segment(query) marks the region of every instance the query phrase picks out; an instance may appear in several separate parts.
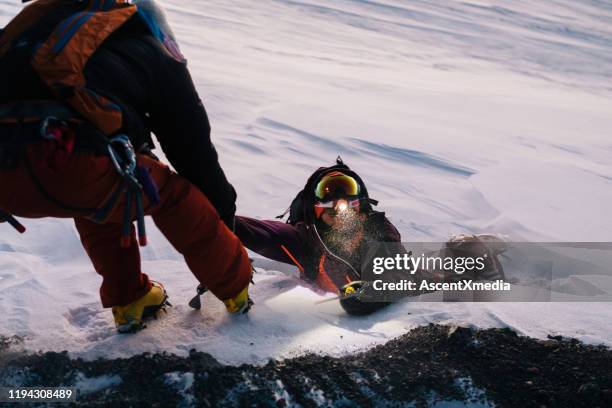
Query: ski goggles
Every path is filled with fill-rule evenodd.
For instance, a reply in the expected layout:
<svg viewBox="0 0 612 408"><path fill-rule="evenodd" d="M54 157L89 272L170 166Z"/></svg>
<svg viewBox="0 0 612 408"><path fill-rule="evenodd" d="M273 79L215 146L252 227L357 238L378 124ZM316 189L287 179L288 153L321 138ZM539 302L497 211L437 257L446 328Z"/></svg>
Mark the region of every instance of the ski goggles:
<svg viewBox="0 0 612 408"><path fill-rule="evenodd" d="M360 200L358 199L351 200L339 199L340 200L335 200L323 202L315 202L314 206L314 210L316 218L319 219L324 212L329 209L334 209L335 213L339 213L347 210L348 209L354 209L358 210L360 206Z"/></svg>
<svg viewBox="0 0 612 408"><path fill-rule="evenodd" d="M360 185L354 178L339 172L333 172L327 175L326 175L320 180L315 189L315 194L316 198L323 202L329 202L334 199L344 197L346 198L359 196L360 192Z"/></svg>

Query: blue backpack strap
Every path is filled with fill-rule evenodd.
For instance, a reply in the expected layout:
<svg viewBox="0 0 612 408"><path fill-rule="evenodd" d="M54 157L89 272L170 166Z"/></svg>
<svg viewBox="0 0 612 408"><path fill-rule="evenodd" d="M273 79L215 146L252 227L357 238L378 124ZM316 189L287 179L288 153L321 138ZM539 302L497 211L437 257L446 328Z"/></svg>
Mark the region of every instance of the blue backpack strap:
<svg viewBox="0 0 612 408"><path fill-rule="evenodd" d="M180 62L184 62L186 61L179 48L174 35L168 23L163 9L153 0L135 0L131 2L137 6L137 13L147 25L151 33L167 50L171 54L173 58Z"/></svg>

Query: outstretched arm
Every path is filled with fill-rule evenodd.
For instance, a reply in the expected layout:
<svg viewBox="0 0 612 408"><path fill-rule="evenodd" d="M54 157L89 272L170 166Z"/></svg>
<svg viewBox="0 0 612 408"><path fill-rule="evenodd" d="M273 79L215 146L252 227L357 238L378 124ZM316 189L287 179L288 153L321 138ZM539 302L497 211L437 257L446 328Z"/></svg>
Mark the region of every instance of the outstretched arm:
<svg viewBox="0 0 612 408"><path fill-rule="evenodd" d="M150 117L151 128L156 135L168 159L178 173L197 186L209 199L227 225L232 228L236 197L236 193L220 165L217 152L211 140L211 129L206 111L196 90L185 62L177 61L169 55L163 55L160 59L156 72L159 76L155 80Z"/></svg>
<svg viewBox="0 0 612 408"><path fill-rule="evenodd" d="M304 255L302 233L298 227L283 222L267 220L259 220L247 217L240 216L236 216L235 221L235 233L247 248L267 258L297 266L303 273Z"/></svg>
<svg viewBox="0 0 612 408"><path fill-rule="evenodd" d="M124 116L122 131L129 136L136 149L141 149L143 140L148 142L150 130L156 135L166 156L176 171L200 189L211 202L225 223L231 228L235 211L236 192L228 181L220 164L217 152L211 140L211 129L207 114L196 90L185 61L169 51L162 43L152 36L142 19L134 17L109 37L88 62L85 71L88 86L102 95L107 96L122 107Z"/></svg>

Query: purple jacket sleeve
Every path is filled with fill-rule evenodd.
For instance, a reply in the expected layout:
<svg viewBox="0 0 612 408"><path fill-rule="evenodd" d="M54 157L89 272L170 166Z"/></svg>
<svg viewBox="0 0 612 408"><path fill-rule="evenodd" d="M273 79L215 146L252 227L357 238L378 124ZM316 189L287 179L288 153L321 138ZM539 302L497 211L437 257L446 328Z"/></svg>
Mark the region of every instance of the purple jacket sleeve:
<svg viewBox="0 0 612 408"><path fill-rule="evenodd" d="M303 237L300 228L280 221L260 220L242 216L236 216L235 221L235 233L247 248L267 258L281 262L297 266L301 270L304 263Z"/></svg>

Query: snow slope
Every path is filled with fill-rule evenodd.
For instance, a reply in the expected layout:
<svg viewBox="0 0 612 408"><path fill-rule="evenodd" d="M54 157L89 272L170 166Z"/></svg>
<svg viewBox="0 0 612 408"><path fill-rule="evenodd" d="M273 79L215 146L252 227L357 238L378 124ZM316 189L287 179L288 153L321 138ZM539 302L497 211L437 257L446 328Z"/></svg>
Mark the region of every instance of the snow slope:
<svg viewBox="0 0 612 408"><path fill-rule="evenodd" d="M338 154L365 179L371 194L399 228L405 240L440 241L455 233L487 231L506 234L514 241L612 241L612 217L608 216L612 193L612 100L612 4L605 1L544 0L540 1L329 0L191 1L163 1L210 117L222 164L239 193L238 213L269 219L283 211L314 168L333 162ZM220 303L206 295L206 310L192 313L186 305L196 283L179 256L149 222L150 245L142 251L145 272L165 283L176 306L150 328L134 336L115 336L110 312L101 308L96 293L101 280L90 267L70 220L25 220L29 232L21 237L3 223L0 232L0 333L25 335L27 349L67 350L80 357L123 356L146 351L185 352L191 348L209 352L224 362L261 362L269 358L311 351L336 354L382 342L420 324L435 322L511 327L530 336L543 337L550 333L573 336L588 342L612 344L612 307L609 303L477 304L401 303L374 317L356 319L345 316L335 302L316 304L320 297L267 263L252 292L257 304L248 317L227 317ZM22 6L16 1L0 0L0 25L8 21Z"/></svg>

